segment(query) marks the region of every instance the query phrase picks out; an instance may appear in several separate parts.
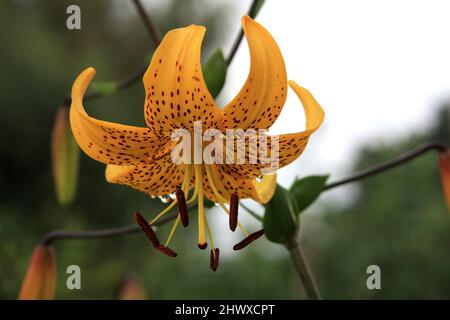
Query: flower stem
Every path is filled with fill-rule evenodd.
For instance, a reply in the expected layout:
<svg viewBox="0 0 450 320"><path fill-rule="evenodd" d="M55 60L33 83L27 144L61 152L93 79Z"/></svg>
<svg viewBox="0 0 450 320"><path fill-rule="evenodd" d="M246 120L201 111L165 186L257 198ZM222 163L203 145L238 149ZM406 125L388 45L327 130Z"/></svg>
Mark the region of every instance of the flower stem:
<svg viewBox="0 0 450 320"><path fill-rule="evenodd" d="M311 274L304 256L301 250L299 240L298 242L297 237L293 237L286 245L286 249L287 248L291 256L293 263L300 278L302 282L307 295L308 299L313 300L321 300L321 297L317 287Z"/></svg>
<svg viewBox="0 0 450 320"><path fill-rule="evenodd" d="M386 171L410 161L432 150L438 151L440 153L448 151L448 146L442 142L429 142L431 143L426 143L395 158L381 163L368 168L354 175L344 179L326 185L325 190L328 190L339 186L357 181Z"/></svg>
<svg viewBox="0 0 450 320"><path fill-rule="evenodd" d="M146 12L140 0L132 0L146 28L156 48L160 43L161 41L161 37L155 26L149 16Z"/></svg>

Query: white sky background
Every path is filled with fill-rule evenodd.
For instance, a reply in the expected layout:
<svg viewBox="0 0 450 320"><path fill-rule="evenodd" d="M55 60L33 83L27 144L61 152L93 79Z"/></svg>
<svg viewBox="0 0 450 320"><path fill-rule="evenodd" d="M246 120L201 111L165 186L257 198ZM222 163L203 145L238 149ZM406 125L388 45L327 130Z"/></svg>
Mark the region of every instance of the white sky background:
<svg viewBox="0 0 450 320"><path fill-rule="evenodd" d="M389 142L415 132L423 132L427 130L439 107L450 95L450 0L371 0L308 0L267 0L256 20L272 34L283 53L289 78L310 90L325 110L325 122L317 133L313 135L303 156L278 173L278 182L289 187L296 175L302 176L320 173L331 173L330 182L347 175L359 149L363 146ZM230 67L226 85L218 101L222 105L231 99L239 90L246 78L249 65L248 47L244 42ZM279 119L273 128L272 133L287 133L299 131L304 128L304 117L301 105L294 93L290 90L287 102ZM349 186L328 192L320 200L333 200L345 204L353 197L355 189ZM247 9L251 1L234 1L235 11L231 19L233 29L229 32L238 32L240 25L240 17ZM227 235L221 234L220 242L234 242ZM247 225L253 218L248 218L242 222ZM230 45L223 48L228 52Z"/></svg>
<svg viewBox="0 0 450 320"><path fill-rule="evenodd" d="M415 132L425 131L439 106L450 94L450 1L379 0L375 1L347 0L281 1L267 0L257 19L275 38L284 56L289 77L311 91L324 109L326 114L324 125L312 138L302 157L279 173L281 184L289 186L296 174L305 175L326 172L332 173L331 179L342 177L347 171L358 148L364 145L390 141L391 137L397 138ZM243 44L229 70L227 84L220 100L227 101L237 92L247 76L242 70L248 70L249 61L247 45ZM283 112L271 132L278 133L296 132L304 122L301 105L291 90ZM236 1L236 12L232 19L237 26L240 21L240 14L248 8L250 1Z"/></svg>

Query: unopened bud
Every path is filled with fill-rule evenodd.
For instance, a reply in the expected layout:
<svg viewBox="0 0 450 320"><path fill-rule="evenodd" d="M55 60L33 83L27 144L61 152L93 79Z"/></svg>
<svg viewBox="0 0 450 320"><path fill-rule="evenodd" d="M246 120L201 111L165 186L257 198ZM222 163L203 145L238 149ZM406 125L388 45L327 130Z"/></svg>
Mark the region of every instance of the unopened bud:
<svg viewBox="0 0 450 320"><path fill-rule="evenodd" d="M55 287L56 283L56 261L53 247L46 245L40 244L35 247L26 273L22 284L18 299L21 300L50 300L54 298Z"/></svg>
<svg viewBox="0 0 450 320"><path fill-rule="evenodd" d="M58 201L62 205L67 205L71 203L75 196L78 177L79 157L80 150L74 138L70 129L69 118L69 108L64 106L58 109L53 127L51 143L52 171L55 189Z"/></svg>

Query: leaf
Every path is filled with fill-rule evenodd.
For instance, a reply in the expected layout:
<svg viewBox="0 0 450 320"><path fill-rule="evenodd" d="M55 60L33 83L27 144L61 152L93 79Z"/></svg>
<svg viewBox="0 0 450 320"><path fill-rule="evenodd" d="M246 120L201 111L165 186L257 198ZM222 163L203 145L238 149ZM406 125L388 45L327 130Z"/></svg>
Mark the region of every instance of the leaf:
<svg viewBox="0 0 450 320"><path fill-rule="evenodd" d="M277 243L287 243L297 232L299 225L299 221L297 217L298 208L294 197L290 191L277 184L274 196L273 196L266 206L263 222L266 237L271 241Z"/></svg>
<svg viewBox="0 0 450 320"><path fill-rule="evenodd" d="M225 83L226 76L227 72L227 64L222 51L219 47L214 53L208 61L203 67L203 75L207 86L211 94L215 98L219 94Z"/></svg>
<svg viewBox="0 0 450 320"><path fill-rule="evenodd" d="M79 164L79 158L80 150L76 142L70 129L69 118L69 107L61 107L58 111L56 117L52 133L51 149L52 157L52 170L54 183L58 201L62 205L67 205L74 201L77 185Z"/></svg>
<svg viewBox="0 0 450 320"><path fill-rule="evenodd" d="M205 197L204 198L204 207L207 208L211 208L215 206L215 203Z"/></svg>
<svg viewBox="0 0 450 320"><path fill-rule="evenodd" d="M329 175L319 175L315 176L308 176L301 179L297 179L293 184L290 189L291 192L295 198L298 205L298 210L297 214L304 210L318 198L321 193L325 190L326 182L328 179Z"/></svg>
<svg viewBox="0 0 450 320"><path fill-rule="evenodd" d="M265 1L266 0L255 0L254 4L253 4L251 9L249 15L251 18L255 18L256 16L259 12Z"/></svg>

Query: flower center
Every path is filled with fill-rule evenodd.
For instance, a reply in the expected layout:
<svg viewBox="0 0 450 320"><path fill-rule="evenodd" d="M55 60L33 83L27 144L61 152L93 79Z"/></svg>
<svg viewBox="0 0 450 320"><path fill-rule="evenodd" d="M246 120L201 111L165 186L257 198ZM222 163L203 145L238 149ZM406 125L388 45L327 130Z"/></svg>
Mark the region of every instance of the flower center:
<svg viewBox="0 0 450 320"><path fill-rule="evenodd" d="M232 232L238 227L245 236L245 239L236 245L234 249L237 250L241 249L261 236L264 232L260 231L249 235L247 231L238 221L238 212L239 198L237 193L233 193L228 201L221 193L220 193L214 181L212 166L203 164L182 164L184 167L184 177L183 182L180 188L176 190L176 196L168 206L162 211L156 215L154 219L148 222L137 213L137 221L149 238L152 243L158 250L167 255L173 257L177 255L169 246L170 242L173 237L180 222L186 227L189 223L188 210L188 206L197 201L198 211L198 247L203 250L207 248L209 241L211 248L211 267L213 271L217 270L219 258L219 249L215 247L214 243L213 234L210 227L205 213L204 200L204 183L207 183L212 191L218 204L229 217L229 226ZM160 244L151 226L172 209L177 203L179 208L179 213L172 227L168 237L164 245ZM192 196L189 197L192 182L194 183Z"/></svg>

